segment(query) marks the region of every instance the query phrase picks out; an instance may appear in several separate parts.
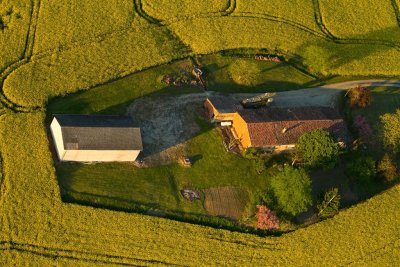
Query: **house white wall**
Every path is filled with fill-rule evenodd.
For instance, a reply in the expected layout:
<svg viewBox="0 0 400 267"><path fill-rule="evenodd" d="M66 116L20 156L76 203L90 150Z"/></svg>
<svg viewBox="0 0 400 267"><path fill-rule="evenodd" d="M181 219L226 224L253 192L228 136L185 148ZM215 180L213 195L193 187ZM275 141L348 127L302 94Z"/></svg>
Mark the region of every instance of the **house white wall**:
<svg viewBox="0 0 400 267"><path fill-rule="evenodd" d="M52 135L56 150L58 158L61 160L63 159L65 152L62 135L61 127L57 120L54 118L50 126L50 130Z"/></svg>
<svg viewBox="0 0 400 267"><path fill-rule="evenodd" d="M141 150L66 150L64 156L60 159L63 161L67 161L90 162L95 162L97 161L102 162L123 161L127 162L131 162L135 161L139 154Z"/></svg>

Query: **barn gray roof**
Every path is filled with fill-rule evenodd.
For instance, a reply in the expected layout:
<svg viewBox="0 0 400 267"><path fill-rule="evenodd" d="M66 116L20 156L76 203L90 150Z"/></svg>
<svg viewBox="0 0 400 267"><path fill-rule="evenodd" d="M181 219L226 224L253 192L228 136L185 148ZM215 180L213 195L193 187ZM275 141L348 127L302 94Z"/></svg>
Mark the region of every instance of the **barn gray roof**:
<svg viewBox="0 0 400 267"><path fill-rule="evenodd" d="M241 109L241 105L238 100L229 95L219 94L212 94L208 96L209 100L215 108L216 109L221 113L233 113L237 112L237 110Z"/></svg>
<svg viewBox="0 0 400 267"><path fill-rule="evenodd" d="M136 127L130 117L124 116L92 115L54 115L55 119L57 120L61 127L64 149L69 150L143 150L140 128Z"/></svg>

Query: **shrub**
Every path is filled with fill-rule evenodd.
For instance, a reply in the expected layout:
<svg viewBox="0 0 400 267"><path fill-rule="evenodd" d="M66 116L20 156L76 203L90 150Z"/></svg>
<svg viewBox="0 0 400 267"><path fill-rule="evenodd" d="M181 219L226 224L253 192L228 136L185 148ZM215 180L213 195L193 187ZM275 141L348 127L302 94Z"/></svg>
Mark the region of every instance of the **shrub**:
<svg viewBox="0 0 400 267"><path fill-rule="evenodd" d="M256 214L257 220L257 228L260 229L278 229L279 227L279 220L275 213L273 212L264 205L258 205L256 206L258 210Z"/></svg>
<svg viewBox="0 0 400 267"><path fill-rule="evenodd" d="M357 130L359 135L364 143L372 145L376 143L374 131L373 130L369 124L366 118L360 115L357 115L354 120L353 125Z"/></svg>
<svg viewBox="0 0 400 267"><path fill-rule="evenodd" d="M340 200L341 198L338 192L338 188L332 188L324 194L322 201L318 204L317 203L317 208L319 211L318 215L322 217L329 217L334 215L338 212L340 205Z"/></svg>
<svg viewBox="0 0 400 267"><path fill-rule="evenodd" d="M307 173L304 169L296 169L287 165L282 171L272 178L271 183L271 188L276 199L278 207L285 213L295 216L303 212L307 211L308 207L312 204L311 191L311 181Z"/></svg>
<svg viewBox="0 0 400 267"><path fill-rule="evenodd" d="M357 86L357 87L349 89L348 94L348 95L350 102L350 106L353 107L357 106L361 108L363 108L371 104L373 100L371 95L371 91L365 87Z"/></svg>
<svg viewBox="0 0 400 267"><path fill-rule="evenodd" d="M321 129L317 129L312 131L301 136L298 141L296 145L296 149L297 153L300 157L308 166L312 168L321 167L329 169L333 167L336 163L339 157L340 148L339 146L332 137L329 132Z"/></svg>
<svg viewBox="0 0 400 267"><path fill-rule="evenodd" d="M255 162L255 168L257 173L260 174L264 171L266 170L266 165L264 160L260 159L256 159Z"/></svg>
<svg viewBox="0 0 400 267"><path fill-rule="evenodd" d="M394 180L397 176L397 167L388 153L385 153L385 154L379 163L378 162L377 170L380 175L384 180L386 182L390 182Z"/></svg>
<svg viewBox="0 0 400 267"><path fill-rule="evenodd" d="M371 180L371 178L375 177L377 173L374 159L368 156L358 156L360 157L356 157L346 165L346 175L352 179L353 181L360 182L365 185L366 184L368 184Z"/></svg>
<svg viewBox="0 0 400 267"><path fill-rule="evenodd" d="M383 140L385 145L390 148L396 153L400 151L400 109L397 109L395 113L392 114L388 113L381 116L380 119L383 125Z"/></svg>

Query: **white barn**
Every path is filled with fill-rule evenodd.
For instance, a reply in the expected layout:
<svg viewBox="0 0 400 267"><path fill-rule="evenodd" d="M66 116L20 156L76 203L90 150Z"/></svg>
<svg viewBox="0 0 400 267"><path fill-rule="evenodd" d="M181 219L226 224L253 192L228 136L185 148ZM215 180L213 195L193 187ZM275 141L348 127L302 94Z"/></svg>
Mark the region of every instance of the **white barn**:
<svg viewBox="0 0 400 267"><path fill-rule="evenodd" d="M57 154L60 161L95 162L102 162L121 161L128 162L135 161L139 154L143 149L140 128L134 126L132 119L126 116L88 115L55 115L50 126L51 133L53 138Z"/></svg>

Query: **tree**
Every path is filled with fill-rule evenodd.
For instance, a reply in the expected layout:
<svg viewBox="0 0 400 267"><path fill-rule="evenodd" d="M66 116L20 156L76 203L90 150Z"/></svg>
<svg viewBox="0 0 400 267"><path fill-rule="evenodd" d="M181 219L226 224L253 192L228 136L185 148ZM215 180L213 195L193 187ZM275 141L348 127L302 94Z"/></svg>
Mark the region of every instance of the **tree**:
<svg viewBox="0 0 400 267"><path fill-rule="evenodd" d="M278 207L285 213L295 216L302 212L305 212L312 203L311 190L311 181L307 173L304 169L296 169L287 165L282 171L272 178L271 183L271 188L274 195L276 199Z"/></svg>
<svg viewBox="0 0 400 267"><path fill-rule="evenodd" d="M338 188L332 188L331 190L327 191L324 195L323 199L318 205L317 203L317 208L319 211L318 216L325 217L329 217L334 215L338 212L340 205L340 198L341 198L338 192Z"/></svg>
<svg viewBox="0 0 400 267"><path fill-rule="evenodd" d="M353 107L357 106L363 108L371 104L373 100L371 95L371 91L365 87L357 86L357 87L349 89L348 94L348 95L350 102L350 106Z"/></svg>
<svg viewBox="0 0 400 267"><path fill-rule="evenodd" d="M356 157L347 164L346 169L346 174L354 181L358 181L365 185L371 182L371 178L375 177L377 173L374 159L368 156L358 156L360 157Z"/></svg>
<svg viewBox="0 0 400 267"><path fill-rule="evenodd" d="M256 206L258 210L256 213L257 221L257 228L262 229L278 229L279 227L279 220L275 213L273 212L264 205L258 205Z"/></svg>
<svg viewBox="0 0 400 267"><path fill-rule="evenodd" d="M296 151L299 156L308 166L312 168L321 167L328 169L334 167L339 157L340 147L335 141L330 134L330 133L322 129L317 129L312 131L301 136L298 140L296 146Z"/></svg>
<svg viewBox="0 0 400 267"><path fill-rule="evenodd" d="M390 113L385 114L380 117L380 119L383 125L383 138L384 144L388 147L390 147L393 151L397 153L400 152L400 109L397 109L395 113L392 114Z"/></svg>
<svg viewBox="0 0 400 267"><path fill-rule="evenodd" d="M388 153L385 153L385 154L379 163L378 162L377 170L380 175L384 180L386 182L390 182L394 180L397 176L398 175L397 171L397 167Z"/></svg>

